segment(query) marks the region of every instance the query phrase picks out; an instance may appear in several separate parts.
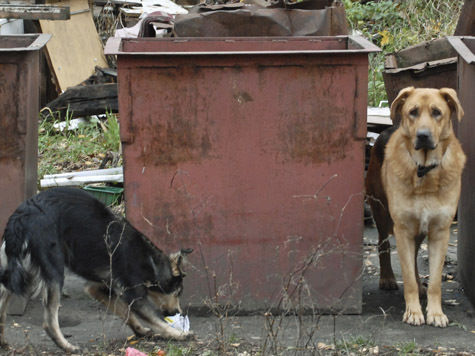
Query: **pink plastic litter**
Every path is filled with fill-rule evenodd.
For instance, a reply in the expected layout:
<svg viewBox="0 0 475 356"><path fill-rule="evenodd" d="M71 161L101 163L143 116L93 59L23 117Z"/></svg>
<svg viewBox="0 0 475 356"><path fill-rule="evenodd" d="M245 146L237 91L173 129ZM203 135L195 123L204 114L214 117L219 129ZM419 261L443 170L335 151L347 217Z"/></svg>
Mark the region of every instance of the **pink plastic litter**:
<svg viewBox="0 0 475 356"><path fill-rule="evenodd" d="M148 355L136 349L129 347L126 350L126 356L148 356Z"/></svg>

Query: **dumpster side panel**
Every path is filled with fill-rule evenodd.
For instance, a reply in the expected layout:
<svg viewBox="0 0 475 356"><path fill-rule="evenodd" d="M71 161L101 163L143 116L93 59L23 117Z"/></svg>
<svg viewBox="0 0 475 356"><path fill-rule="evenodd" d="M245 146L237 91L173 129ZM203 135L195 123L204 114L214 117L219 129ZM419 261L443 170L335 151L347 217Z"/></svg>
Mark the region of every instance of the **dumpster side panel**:
<svg viewBox="0 0 475 356"><path fill-rule="evenodd" d="M0 52L0 110L1 114L0 121L0 129L2 133L0 137L0 170L2 174L0 178L0 188L2 200L0 207L0 230L2 234L8 218L21 202L36 192L37 162L37 133L39 104L38 100L39 70L39 51L34 51L17 53L13 52Z"/></svg>
<svg viewBox="0 0 475 356"><path fill-rule="evenodd" d="M283 309L282 298L284 294L300 295L302 306L337 312L357 313L361 311L362 240L364 145L366 112L367 58L362 54L350 56L340 55L213 56L165 57L158 59L142 57L118 57L119 100L125 169L124 177L127 218L166 252L182 246L196 249L190 257L189 276L186 281L185 300L192 306L199 306L218 295L221 302L231 301L245 311L273 307Z"/></svg>
<svg viewBox="0 0 475 356"><path fill-rule="evenodd" d="M409 86L413 86L417 88L440 88L447 87L455 89L457 80L456 78L457 66L456 62L449 64L442 64L436 67L428 68L418 71L409 69L394 73L390 73L387 71L383 71L383 75L389 106L397 96L400 90Z"/></svg>
<svg viewBox="0 0 475 356"><path fill-rule="evenodd" d="M475 231L475 162L475 140L473 136L475 129L475 104L473 99L475 91L475 63L469 64L459 57L458 68L458 95L465 113L464 117L458 125L458 135L467 158L466 164L462 178L462 190L459 204L458 217L459 225L458 250L458 267L460 278L463 284L465 292L475 307L475 262L473 256L475 252L475 241L474 237ZM472 41L472 53L475 53L475 38Z"/></svg>

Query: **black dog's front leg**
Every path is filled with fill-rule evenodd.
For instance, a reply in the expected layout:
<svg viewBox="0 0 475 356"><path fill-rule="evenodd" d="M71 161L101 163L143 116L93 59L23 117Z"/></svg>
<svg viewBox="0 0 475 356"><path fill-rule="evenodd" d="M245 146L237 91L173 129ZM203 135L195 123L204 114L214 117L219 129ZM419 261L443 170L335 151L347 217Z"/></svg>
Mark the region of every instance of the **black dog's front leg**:
<svg viewBox="0 0 475 356"><path fill-rule="evenodd" d="M132 310L130 305L128 305L119 297L113 292L109 293L108 289L102 284L98 283L89 282L85 288L86 293L106 306L107 310L112 312L122 318L137 336L149 336L152 331L148 328L143 326L137 318Z"/></svg>
<svg viewBox="0 0 475 356"><path fill-rule="evenodd" d="M185 340L193 337L193 332L185 332L174 328L161 319L158 315L161 315L161 311L157 310L147 299L143 299L132 304L132 310L144 320L150 324L148 325L152 328L153 332L159 336L166 338L170 338L178 340Z"/></svg>

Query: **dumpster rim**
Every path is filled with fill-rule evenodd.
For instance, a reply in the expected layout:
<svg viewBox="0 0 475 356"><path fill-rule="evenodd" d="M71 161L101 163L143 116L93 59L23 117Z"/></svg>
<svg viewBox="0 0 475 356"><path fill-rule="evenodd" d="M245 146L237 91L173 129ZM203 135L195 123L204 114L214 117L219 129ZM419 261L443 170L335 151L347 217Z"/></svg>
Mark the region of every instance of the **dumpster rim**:
<svg viewBox="0 0 475 356"><path fill-rule="evenodd" d="M107 42L104 51L105 55L116 55L173 56L208 55L263 55L286 54L365 54L381 52L381 49L365 38L358 35L341 35L337 36L300 36L274 37L270 36L256 37L180 37L154 38L150 38L150 41L159 42L165 42L178 41L183 42L190 41L247 41L256 40L263 41L287 41L291 42L300 40L315 41L326 41L347 39L349 48L342 50L333 49L315 50L291 50L269 51L218 51L186 52L182 51L178 52L150 51L145 52L129 51L122 51L122 43L126 41L141 41L146 42L148 38L126 38L110 37Z"/></svg>
<svg viewBox="0 0 475 356"><path fill-rule="evenodd" d="M475 63L475 53L471 51L463 41L464 39L468 39L475 40L475 36L447 36L447 38L449 42L461 58L462 57L467 64L471 64Z"/></svg>
<svg viewBox="0 0 475 356"><path fill-rule="evenodd" d="M28 37L35 38L36 36L36 39L26 47L0 47L0 52L10 52L29 51L33 51L38 50L45 46L47 42L51 39L52 35L51 34L35 33L33 34L16 34L0 35L0 38L15 38L13 37L22 38Z"/></svg>
<svg viewBox="0 0 475 356"><path fill-rule="evenodd" d="M387 68L383 70L384 73L395 74L401 73L406 71L419 72L423 71L427 69L431 69L439 67L453 65L457 63L457 57L451 57L447 58L438 60L422 62L409 67Z"/></svg>

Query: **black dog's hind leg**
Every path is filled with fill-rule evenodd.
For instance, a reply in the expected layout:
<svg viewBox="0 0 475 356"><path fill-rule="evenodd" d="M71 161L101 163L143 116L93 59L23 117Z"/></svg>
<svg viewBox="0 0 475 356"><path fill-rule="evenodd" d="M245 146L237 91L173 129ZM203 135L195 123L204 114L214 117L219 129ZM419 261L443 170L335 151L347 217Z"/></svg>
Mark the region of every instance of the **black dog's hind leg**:
<svg viewBox="0 0 475 356"><path fill-rule="evenodd" d="M65 338L61 331L59 326L58 313L60 302L61 289L59 284L54 282L45 286L43 304L44 302L44 320L43 327L46 332L57 345L65 351L70 352L78 351L79 347L73 345L68 342Z"/></svg>
<svg viewBox="0 0 475 356"><path fill-rule="evenodd" d="M104 285L90 282L86 285L85 290L91 297L105 305L108 311L110 310L124 320L128 326L132 329L137 336L148 336L152 334L151 329L147 328L142 325L129 305L128 305L113 292L110 296L107 288Z"/></svg>
<svg viewBox="0 0 475 356"><path fill-rule="evenodd" d="M12 293L2 286L0 286L0 346L4 346L7 345L5 338L5 328L6 318L9 301Z"/></svg>

